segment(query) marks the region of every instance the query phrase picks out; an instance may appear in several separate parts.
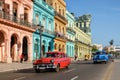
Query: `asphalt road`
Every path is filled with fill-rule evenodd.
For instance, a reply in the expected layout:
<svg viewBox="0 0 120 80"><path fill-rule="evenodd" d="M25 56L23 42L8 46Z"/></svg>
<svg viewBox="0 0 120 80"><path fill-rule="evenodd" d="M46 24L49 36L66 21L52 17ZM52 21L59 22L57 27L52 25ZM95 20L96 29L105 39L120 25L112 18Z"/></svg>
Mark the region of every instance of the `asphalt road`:
<svg viewBox="0 0 120 80"><path fill-rule="evenodd" d="M72 63L69 67L69 69L65 69L59 70L61 71L57 73L52 71L44 71L40 73L34 73L36 72L32 69L20 70L21 71L8 72L0 73L0 80L110 80L111 74L113 63L109 63L105 64L104 63L100 64L102 63L98 64L93 64L93 62L89 61L85 61L81 62L76 62Z"/></svg>

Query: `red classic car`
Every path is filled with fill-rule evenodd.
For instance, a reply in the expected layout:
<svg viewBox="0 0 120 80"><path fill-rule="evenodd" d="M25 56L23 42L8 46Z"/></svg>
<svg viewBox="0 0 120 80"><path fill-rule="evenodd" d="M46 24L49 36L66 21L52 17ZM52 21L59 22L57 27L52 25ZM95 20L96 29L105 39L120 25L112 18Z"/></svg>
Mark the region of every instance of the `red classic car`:
<svg viewBox="0 0 120 80"><path fill-rule="evenodd" d="M45 57L39 59L34 61L33 66L33 67L36 72L40 72L41 70L52 69L57 72L60 72L58 71L62 68L68 68L68 66L69 66L71 62L71 58L67 57L65 53L63 52L53 51L55 52L47 52Z"/></svg>

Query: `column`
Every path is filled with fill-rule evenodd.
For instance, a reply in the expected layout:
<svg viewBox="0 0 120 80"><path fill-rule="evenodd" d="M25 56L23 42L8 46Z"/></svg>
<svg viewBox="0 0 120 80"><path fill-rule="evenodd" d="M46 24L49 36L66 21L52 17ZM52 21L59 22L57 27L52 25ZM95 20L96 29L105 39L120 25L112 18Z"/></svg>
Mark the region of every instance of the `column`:
<svg viewBox="0 0 120 80"><path fill-rule="evenodd" d="M6 56L7 58L6 62L8 63L12 63L12 59L10 55L10 44L11 40L10 39L12 38L7 37L9 38L5 40L6 46L6 52L7 56Z"/></svg>
<svg viewBox="0 0 120 80"><path fill-rule="evenodd" d="M28 61L32 62L33 59L32 54L32 43L31 40L28 44ZM31 39L32 39L32 38L31 37Z"/></svg>
<svg viewBox="0 0 120 80"><path fill-rule="evenodd" d="M2 61L1 50L1 45L0 48L0 63Z"/></svg>
<svg viewBox="0 0 120 80"><path fill-rule="evenodd" d="M49 46L48 42L46 42L45 47L45 52L48 52L48 44Z"/></svg>
<svg viewBox="0 0 120 80"><path fill-rule="evenodd" d="M17 51L17 44L14 44L14 61L17 61L18 52Z"/></svg>

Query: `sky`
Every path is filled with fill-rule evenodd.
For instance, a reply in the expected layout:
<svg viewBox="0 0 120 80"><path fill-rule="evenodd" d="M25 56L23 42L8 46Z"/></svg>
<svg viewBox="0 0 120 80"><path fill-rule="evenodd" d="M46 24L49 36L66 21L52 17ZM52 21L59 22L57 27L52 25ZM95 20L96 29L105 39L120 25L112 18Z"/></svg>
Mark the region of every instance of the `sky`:
<svg viewBox="0 0 120 80"><path fill-rule="evenodd" d="M91 26L92 38L92 43L95 44L103 44L103 46L108 46L109 44L110 46L109 41L113 39L114 41L114 45L120 45L120 0L65 0L67 9L69 12L73 12L75 15L75 17L78 17L83 15L84 14L91 14L92 18L91 16L91 24L90 28Z"/></svg>

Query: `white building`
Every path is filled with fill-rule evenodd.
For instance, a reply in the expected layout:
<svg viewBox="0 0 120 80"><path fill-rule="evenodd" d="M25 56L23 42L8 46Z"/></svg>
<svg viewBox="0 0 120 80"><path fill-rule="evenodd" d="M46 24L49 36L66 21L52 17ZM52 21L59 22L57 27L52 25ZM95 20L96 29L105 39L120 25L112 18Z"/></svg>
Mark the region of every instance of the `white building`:
<svg viewBox="0 0 120 80"><path fill-rule="evenodd" d="M92 44L96 46L98 50L103 50L103 48L102 44Z"/></svg>

